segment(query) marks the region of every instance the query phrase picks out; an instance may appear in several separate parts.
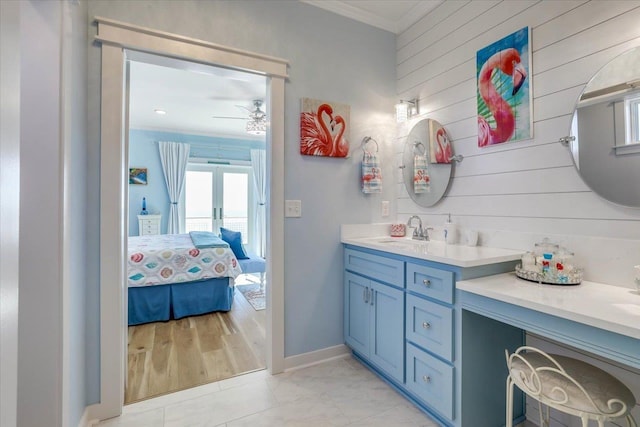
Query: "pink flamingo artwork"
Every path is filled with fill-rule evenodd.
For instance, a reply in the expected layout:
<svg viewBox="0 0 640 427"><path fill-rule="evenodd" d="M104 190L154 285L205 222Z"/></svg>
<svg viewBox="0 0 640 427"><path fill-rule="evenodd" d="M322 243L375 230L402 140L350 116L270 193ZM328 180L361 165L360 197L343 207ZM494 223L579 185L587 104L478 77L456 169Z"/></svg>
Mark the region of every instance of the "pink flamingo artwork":
<svg viewBox="0 0 640 427"><path fill-rule="evenodd" d="M300 143L300 153L304 155L335 157L347 157L349 150L349 143L345 135L347 128L347 120L339 114L335 114L334 107L329 103L303 98L303 111L301 112L300 131L301 138ZM310 104L319 104L315 109L308 108Z"/></svg>
<svg viewBox="0 0 640 427"><path fill-rule="evenodd" d="M517 129L517 126L529 126L529 121L525 116L530 114L529 97L528 93L519 93L524 84L528 74L521 57L521 51L524 47L528 47L528 28L526 27L478 53L478 96L478 146L483 147L501 143L515 139L516 130L521 130L523 135L527 129ZM482 52L488 49L484 54L485 59L482 63L480 59ZM513 47L506 47L509 43ZM515 47L520 46L520 50Z"/></svg>
<svg viewBox="0 0 640 427"><path fill-rule="evenodd" d="M438 163L451 163L452 154L452 150L450 141L446 132L444 128L439 128L436 133L436 139L435 162Z"/></svg>

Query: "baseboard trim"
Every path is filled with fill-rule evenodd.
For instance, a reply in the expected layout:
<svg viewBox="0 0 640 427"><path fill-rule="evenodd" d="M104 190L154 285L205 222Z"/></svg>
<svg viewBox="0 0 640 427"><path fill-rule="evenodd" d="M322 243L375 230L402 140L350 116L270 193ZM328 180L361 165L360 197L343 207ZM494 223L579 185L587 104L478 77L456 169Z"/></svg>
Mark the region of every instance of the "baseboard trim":
<svg viewBox="0 0 640 427"><path fill-rule="evenodd" d="M79 423L79 427L89 427L97 425L101 420L94 415L97 407L100 405L98 404L93 404L86 407Z"/></svg>
<svg viewBox="0 0 640 427"><path fill-rule="evenodd" d="M79 427L88 427L91 425L89 419L89 407L85 407L83 414L79 421L78 426Z"/></svg>
<svg viewBox="0 0 640 427"><path fill-rule="evenodd" d="M346 357L351 354L350 348L343 344L293 356L285 357L284 361L285 365L285 372L304 368L310 366L329 361Z"/></svg>

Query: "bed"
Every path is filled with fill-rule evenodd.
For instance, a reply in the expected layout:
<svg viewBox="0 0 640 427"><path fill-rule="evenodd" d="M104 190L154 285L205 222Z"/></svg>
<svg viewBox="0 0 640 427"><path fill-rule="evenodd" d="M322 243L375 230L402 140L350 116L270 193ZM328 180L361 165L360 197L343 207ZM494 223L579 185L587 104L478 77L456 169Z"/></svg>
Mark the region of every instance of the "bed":
<svg viewBox="0 0 640 427"><path fill-rule="evenodd" d="M193 243L189 234L175 234L171 235L129 236L128 253L128 325L134 325L158 321L163 321L216 311L230 311L233 302L234 290L234 280L242 271L241 264L229 247L196 248Z"/></svg>

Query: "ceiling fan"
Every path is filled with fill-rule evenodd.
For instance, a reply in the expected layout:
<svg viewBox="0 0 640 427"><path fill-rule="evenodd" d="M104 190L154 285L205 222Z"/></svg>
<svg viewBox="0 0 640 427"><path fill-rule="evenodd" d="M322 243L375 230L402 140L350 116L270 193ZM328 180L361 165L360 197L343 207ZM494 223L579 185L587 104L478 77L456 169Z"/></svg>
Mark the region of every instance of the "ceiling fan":
<svg viewBox="0 0 640 427"><path fill-rule="evenodd" d="M253 135L265 135L267 126L266 113L260 109L264 101L258 99L253 101L254 110L253 110L246 107L237 105L238 108L243 108L249 112L248 117L235 117L213 116L213 118L234 119L240 119L247 120L246 127L246 132Z"/></svg>
<svg viewBox="0 0 640 427"><path fill-rule="evenodd" d="M261 121L266 120L266 112L260 109L264 101L257 99L253 101L254 110L241 105L236 105L236 107L241 108L249 112L248 116L241 117L223 116L212 116L212 118L217 119L231 119L246 120Z"/></svg>

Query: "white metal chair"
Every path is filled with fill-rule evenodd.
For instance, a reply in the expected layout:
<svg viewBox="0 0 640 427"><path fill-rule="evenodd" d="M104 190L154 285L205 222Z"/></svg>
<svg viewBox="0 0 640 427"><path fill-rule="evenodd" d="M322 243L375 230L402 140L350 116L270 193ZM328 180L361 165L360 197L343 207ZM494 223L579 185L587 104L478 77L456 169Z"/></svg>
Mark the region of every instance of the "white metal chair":
<svg viewBox="0 0 640 427"><path fill-rule="evenodd" d="M538 401L541 427L549 427L549 407L581 418L583 427L587 427L590 419L597 421L599 427L603 427L605 421L621 418L625 418L629 427L638 427L630 412L636 403L634 396L630 390L615 377L599 368L579 360L559 355L550 355L534 347L524 346L519 348L511 355L505 350L509 374L507 378L507 394L506 427L513 427L513 388L514 384L529 396ZM546 406L546 414L543 414L542 404Z"/></svg>

